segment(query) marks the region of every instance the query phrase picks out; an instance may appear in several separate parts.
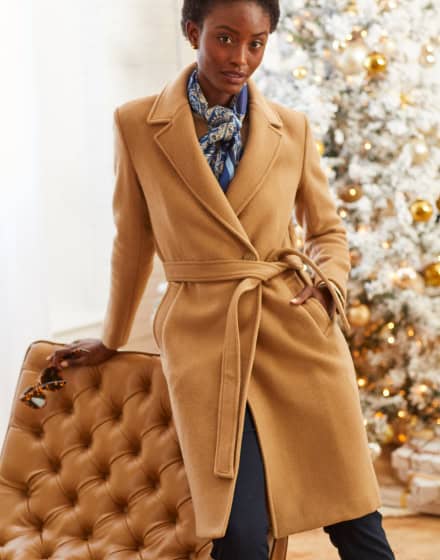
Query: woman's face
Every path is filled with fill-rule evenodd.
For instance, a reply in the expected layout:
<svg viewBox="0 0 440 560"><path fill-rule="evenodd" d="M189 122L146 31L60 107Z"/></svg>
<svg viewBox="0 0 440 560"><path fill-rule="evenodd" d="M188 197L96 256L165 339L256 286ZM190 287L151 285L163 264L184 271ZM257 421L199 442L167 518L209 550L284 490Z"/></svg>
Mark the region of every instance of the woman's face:
<svg viewBox="0 0 440 560"><path fill-rule="evenodd" d="M200 29L193 21L187 21L187 33L191 43L198 46L197 56L198 74L200 85L210 106L217 104L228 106L232 96L240 91L247 79L251 76L261 63L270 31L271 22L270 16L257 2L249 1L233 1L216 3L206 16Z"/></svg>

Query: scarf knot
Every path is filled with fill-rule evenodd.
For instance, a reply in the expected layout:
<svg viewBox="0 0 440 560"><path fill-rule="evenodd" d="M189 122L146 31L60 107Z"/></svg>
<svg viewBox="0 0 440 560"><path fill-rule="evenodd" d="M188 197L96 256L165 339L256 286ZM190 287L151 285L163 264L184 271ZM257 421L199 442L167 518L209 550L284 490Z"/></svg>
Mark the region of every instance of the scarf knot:
<svg viewBox="0 0 440 560"><path fill-rule="evenodd" d="M198 140L210 166L225 192L235 172L235 168L241 157L243 149L240 132L247 109L248 99L248 93L247 84L244 85L238 94L234 95L228 107L217 105L210 108L198 81L197 68L195 68L188 79L187 92L190 105L193 111L204 119L208 126L208 132Z"/></svg>

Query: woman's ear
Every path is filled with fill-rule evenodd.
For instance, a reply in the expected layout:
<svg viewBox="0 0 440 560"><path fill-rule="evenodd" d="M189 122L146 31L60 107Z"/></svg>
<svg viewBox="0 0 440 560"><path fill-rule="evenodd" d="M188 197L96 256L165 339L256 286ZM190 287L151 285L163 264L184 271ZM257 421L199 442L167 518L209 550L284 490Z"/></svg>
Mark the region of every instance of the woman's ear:
<svg viewBox="0 0 440 560"><path fill-rule="evenodd" d="M200 31L198 27L193 21L189 20L186 23L186 34L189 41L194 48L196 48L197 47L199 43L199 39Z"/></svg>

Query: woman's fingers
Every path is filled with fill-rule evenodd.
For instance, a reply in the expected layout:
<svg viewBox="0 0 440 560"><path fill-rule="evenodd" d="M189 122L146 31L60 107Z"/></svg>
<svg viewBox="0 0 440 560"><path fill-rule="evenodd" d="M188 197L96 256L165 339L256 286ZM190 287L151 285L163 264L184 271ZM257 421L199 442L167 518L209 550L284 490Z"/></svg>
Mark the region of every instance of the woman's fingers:
<svg viewBox="0 0 440 560"><path fill-rule="evenodd" d="M78 346L68 346L68 347L57 350L47 357L46 360L50 360L55 367L68 367L72 365L82 365L83 362L85 362L85 357L89 352L89 351Z"/></svg>
<svg viewBox="0 0 440 560"><path fill-rule="evenodd" d="M307 285L293 298L290 301L290 303L299 304L301 304L306 300L312 295L312 287L308 285Z"/></svg>
<svg viewBox="0 0 440 560"><path fill-rule="evenodd" d="M310 297L316 297L323 306L331 318L333 317L334 308L332 302L335 306L334 300L329 292L330 300L327 299L319 288L312 286L306 285L292 300L291 298L290 303L298 304L302 304Z"/></svg>

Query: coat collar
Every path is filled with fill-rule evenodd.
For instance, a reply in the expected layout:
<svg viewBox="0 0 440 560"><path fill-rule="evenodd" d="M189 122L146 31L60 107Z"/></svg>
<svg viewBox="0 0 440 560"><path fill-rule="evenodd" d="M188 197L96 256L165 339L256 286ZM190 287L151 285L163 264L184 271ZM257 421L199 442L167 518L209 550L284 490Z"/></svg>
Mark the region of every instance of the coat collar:
<svg viewBox="0 0 440 560"><path fill-rule="evenodd" d="M185 184L210 213L250 247L251 243L238 216L256 194L263 183L265 177L274 163L280 147L282 122L279 116L269 104L252 79L248 79L249 103L248 107L249 131L243 155L235 174L225 194L218 183L200 147L194 124L192 112L187 97L186 85L190 74L197 64L191 63L182 70L174 81L167 84L157 97L146 119L148 124L163 124L154 137L156 142Z"/></svg>

